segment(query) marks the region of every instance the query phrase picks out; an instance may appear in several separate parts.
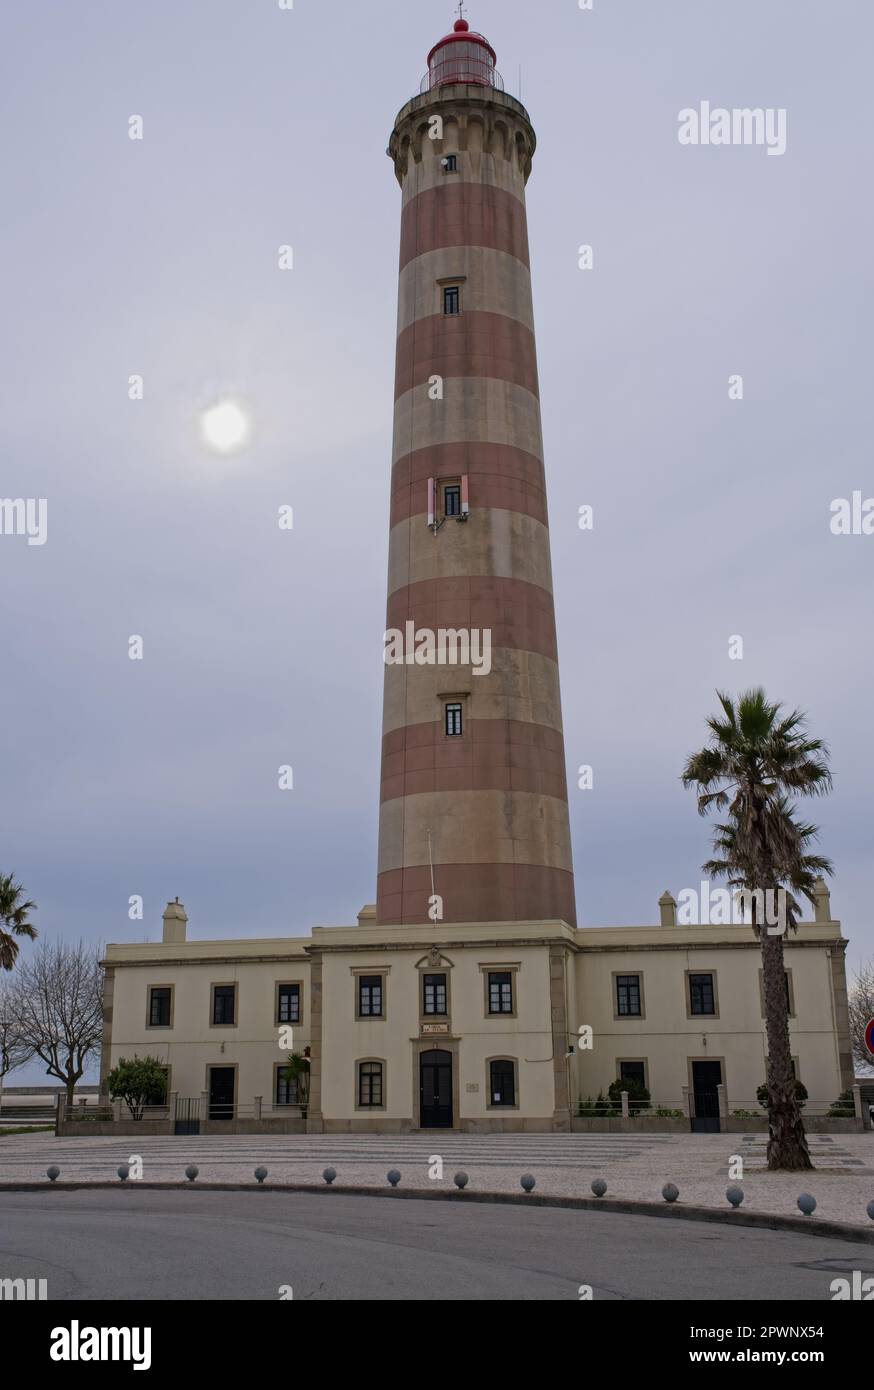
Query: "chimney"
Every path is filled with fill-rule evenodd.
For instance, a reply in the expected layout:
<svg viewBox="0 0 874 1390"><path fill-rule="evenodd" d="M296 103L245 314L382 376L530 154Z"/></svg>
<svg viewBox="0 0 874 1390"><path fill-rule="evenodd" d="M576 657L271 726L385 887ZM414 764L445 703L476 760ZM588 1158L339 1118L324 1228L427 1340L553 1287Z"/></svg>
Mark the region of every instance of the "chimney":
<svg viewBox="0 0 874 1390"><path fill-rule="evenodd" d="M814 889L815 899L815 921L819 923L826 923L831 921L830 893L825 881L821 876L816 880Z"/></svg>
<svg viewBox="0 0 874 1390"><path fill-rule="evenodd" d="M660 921L660 926L665 927L676 927L677 923L676 919L677 901L667 889L659 899Z"/></svg>
<svg viewBox="0 0 874 1390"><path fill-rule="evenodd" d="M186 926L188 919L184 907L177 898L173 901L168 903L163 914L163 944L177 944L186 942Z"/></svg>

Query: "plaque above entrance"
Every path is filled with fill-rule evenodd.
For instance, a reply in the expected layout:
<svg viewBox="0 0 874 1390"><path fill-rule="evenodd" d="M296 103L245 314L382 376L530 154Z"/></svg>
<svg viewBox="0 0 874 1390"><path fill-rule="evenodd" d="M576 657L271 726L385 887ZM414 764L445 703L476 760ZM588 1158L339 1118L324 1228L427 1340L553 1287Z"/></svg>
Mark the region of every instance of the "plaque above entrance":
<svg viewBox="0 0 874 1390"><path fill-rule="evenodd" d="M442 1034L449 1034L449 1022L422 1022L420 1025L420 1030L423 1035Z"/></svg>

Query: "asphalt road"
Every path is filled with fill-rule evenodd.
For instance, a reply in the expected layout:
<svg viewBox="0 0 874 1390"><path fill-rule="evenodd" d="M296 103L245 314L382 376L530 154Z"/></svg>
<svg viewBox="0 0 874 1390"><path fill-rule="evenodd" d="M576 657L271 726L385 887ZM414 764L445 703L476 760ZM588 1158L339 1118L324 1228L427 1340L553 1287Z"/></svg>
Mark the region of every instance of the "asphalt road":
<svg viewBox="0 0 874 1390"><path fill-rule="evenodd" d="M139 1192L129 1187L108 1192L0 1193L0 1278L47 1278L49 1300L124 1299L197 1300L230 1299L279 1300L281 1286L292 1286L294 1300L579 1300L581 1285L590 1285L597 1300L829 1300L831 1279L856 1269L874 1276L872 1247L819 1237L605 1213L349 1196L330 1194Z"/></svg>

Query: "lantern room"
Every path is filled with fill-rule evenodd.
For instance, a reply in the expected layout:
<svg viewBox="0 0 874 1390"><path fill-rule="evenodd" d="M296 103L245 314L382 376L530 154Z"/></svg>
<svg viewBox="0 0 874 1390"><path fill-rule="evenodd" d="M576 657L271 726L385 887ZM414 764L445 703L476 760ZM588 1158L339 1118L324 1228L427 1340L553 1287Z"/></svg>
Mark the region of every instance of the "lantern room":
<svg viewBox="0 0 874 1390"><path fill-rule="evenodd" d="M455 22L453 31L437 43L428 55L428 71L421 85L422 92L452 84L464 84L503 89L503 82L496 68L496 53L482 35L472 32L467 21L462 18Z"/></svg>

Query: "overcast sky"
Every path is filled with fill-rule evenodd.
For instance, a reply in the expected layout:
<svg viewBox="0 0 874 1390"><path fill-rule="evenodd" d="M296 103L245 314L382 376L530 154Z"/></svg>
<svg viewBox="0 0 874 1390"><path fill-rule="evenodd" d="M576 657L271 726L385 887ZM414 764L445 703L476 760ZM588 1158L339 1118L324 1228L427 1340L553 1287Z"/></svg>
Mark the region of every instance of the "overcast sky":
<svg viewBox="0 0 874 1390"><path fill-rule="evenodd" d="M178 894L196 937L308 934L314 925L350 923L374 894L400 194L385 149L397 110L418 90L428 48L452 26L451 3L300 0L287 12L274 0L17 0L2 7L0 109L3 131L2 496L48 498L47 544L0 536L4 652L1 870L14 870L37 903L40 933L118 941L159 939L163 904ZM655 923L660 892L698 885L710 833L678 779L686 754L703 742L715 691L763 683L773 697L804 708L833 751L834 795L809 807L836 868L832 905L851 940L850 964L872 952L872 537L831 534L831 500L874 493L871 447L871 0L596 0L590 13L573 0L472 0L467 16L494 44L509 92L522 92L540 141L528 196L579 923ZM677 113L701 103L787 109L789 148L680 146ZM243 400L253 422L250 446L228 459L206 450L198 434L199 411L226 392ZM577 791L577 767L592 764L594 789ZM595 506L594 531L578 529L580 505ZM146 920L129 921L128 899L142 894ZM294 766L294 791L277 789L281 764ZM294 506L294 532L278 529L280 505ZM594 246L594 270L578 269L580 244ZM294 271L277 268L282 244L294 246ZM130 375L143 375L144 400L128 399ZM729 400L731 375L743 375L744 401ZM130 636L143 636L144 660L128 659ZM143 141L128 139L130 116L143 117ZM744 638L744 660L729 659L731 636Z"/></svg>

